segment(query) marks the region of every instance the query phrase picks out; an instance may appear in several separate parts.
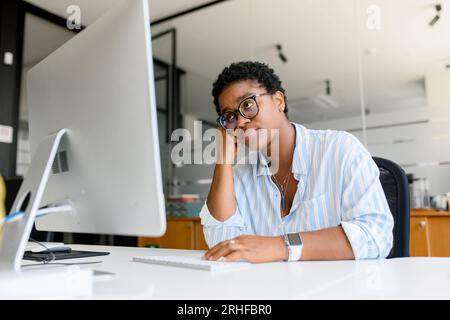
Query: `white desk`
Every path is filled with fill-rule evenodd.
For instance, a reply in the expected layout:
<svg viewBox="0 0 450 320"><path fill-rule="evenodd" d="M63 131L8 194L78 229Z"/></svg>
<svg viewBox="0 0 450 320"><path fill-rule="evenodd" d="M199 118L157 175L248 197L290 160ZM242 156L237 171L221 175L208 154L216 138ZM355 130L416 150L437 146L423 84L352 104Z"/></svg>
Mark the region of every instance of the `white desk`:
<svg viewBox="0 0 450 320"><path fill-rule="evenodd" d="M100 264L88 265L81 267L116 273L113 279L94 282L93 299L269 299L441 299L450 299L450 258L408 258L384 260L360 261L295 262L291 263L282 262L253 265L248 269L215 274L204 271L131 262L133 256L174 254L202 256L202 251L112 247L73 245L72 249L111 252L111 255L74 260L66 260L67 262L86 261L104 261Z"/></svg>

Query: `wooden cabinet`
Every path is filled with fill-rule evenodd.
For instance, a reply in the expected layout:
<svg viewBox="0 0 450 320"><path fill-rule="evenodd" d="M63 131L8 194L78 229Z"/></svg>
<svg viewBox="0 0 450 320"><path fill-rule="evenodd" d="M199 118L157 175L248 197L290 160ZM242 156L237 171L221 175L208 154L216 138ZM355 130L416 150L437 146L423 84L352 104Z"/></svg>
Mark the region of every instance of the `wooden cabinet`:
<svg viewBox="0 0 450 320"><path fill-rule="evenodd" d="M410 232L410 256L450 257L450 212L441 212L433 210L423 209L411 209Z"/></svg>
<svg viewBox="0 0 450 320"><path fill-rule="evenodd" d="M208 250L208 246L206 242L204 237L203 228L199 220L194 223L195 241L195 249L202 250Z"/></svg>
<svg viewBox="0 0 450 320"><path fill-rule="evenodd" d="M147 237L140 237L138 240L138 247L155 247L177 249L184 249L207 250L208 248L203 235L203 229L199 218L175 218L171 219L169 218L167 222L167 229L165 235L157 238Z"/></svg>
<svg viewBox="0 0 450 320"><path fill-rule="evenodd" d="M426 217L411 217L410 222L410 256L428 256L430 251L429 234L427 224L428 222Z"/></svg>

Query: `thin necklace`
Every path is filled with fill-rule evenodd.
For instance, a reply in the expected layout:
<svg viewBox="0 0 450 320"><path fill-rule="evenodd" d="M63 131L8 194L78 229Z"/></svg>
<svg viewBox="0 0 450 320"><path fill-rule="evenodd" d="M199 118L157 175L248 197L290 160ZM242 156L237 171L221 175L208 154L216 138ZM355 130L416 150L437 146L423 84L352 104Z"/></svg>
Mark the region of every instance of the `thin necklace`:
<svg viewBox="0 0 450 320"><path fill-rule="evenodd" d="M292 162L288 173L288 174L285 178L282 185L280 185L278 181L275 176L276 175L272 175L273 179L280 191L281 197L281 210L284 211L286 210L286 195L287 187L288 187L292 171ZM291 123L294 129L294 132L295 136L294 141L296 141L296 130L295 126ZM285 185L286 182L286 187Z"/></svg>
<svg viewBox="0 0 450 320"><path fill-rule="evenodd" d="M279 183L275 176L276 175L272 175L273 179L277 186L280 191L281 197L281 210L284 211L286 210L286 195L287 187L288 187L291 175L291 173L292 163L289 171L282 184Z"/></svg>

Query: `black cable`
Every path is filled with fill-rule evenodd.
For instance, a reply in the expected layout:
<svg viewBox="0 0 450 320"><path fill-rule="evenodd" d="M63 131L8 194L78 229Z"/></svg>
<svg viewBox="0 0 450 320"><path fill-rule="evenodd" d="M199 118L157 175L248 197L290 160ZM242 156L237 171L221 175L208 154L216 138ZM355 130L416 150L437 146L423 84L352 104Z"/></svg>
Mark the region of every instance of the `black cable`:
<svg viewBox="0 0 450 320"><path fill-rule="evenodd" d="M23 265L22 268L27 267L33 266L54 265L64 265L68 266L73 265L80 265L93 264L102 263L103 261L86 262L72 263L54 263L55 259L56 261L56 256L47 246L40 242L32 238L29 238L29 241L33 242L43 247L52 255L52 259L51 260L45 259L47 258L42 258L42 263L33 264L27 265Z"/></svg>
<svg viewBox="0 0 450 320"><path fill-rule="evenodd" d="M32 238L29 238L29 241L33 242L43 247L52 255L52 259L50 261L45 258L42 258L44 264L46 263L50 263L56 260L56 256L47 246L40 242Z"/></svg>

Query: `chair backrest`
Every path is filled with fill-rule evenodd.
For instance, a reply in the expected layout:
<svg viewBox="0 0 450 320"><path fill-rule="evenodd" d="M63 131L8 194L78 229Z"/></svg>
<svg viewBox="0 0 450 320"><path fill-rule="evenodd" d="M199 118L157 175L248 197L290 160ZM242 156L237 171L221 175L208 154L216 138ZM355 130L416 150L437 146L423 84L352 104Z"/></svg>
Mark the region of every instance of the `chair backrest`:
<svg viewBox="0 0 450 320"><path fill-rule="evenodd" d="M410 212L409 189L408 181L404 170L397 164L389 160L377 157L373 157L374 162L377 164L380 172L380 181L387 199L388 204L394 220L393 239L393 247L388 257L388 258L401 257L409 257L410 219Z"/></svg>

